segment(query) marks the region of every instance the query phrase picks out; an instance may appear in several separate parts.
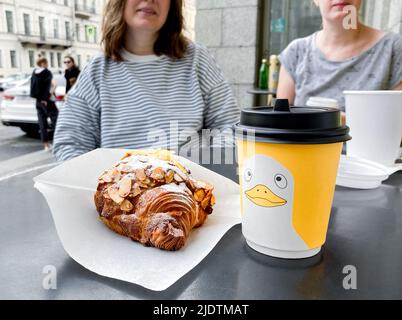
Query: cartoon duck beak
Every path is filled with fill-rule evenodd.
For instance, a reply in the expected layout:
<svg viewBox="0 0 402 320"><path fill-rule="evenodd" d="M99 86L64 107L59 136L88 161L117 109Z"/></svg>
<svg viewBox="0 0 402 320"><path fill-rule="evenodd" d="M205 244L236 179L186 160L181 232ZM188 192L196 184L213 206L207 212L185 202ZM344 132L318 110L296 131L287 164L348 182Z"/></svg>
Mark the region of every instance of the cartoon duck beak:
<svg viewBox="0 0 402 320"><path fill-rule="evenodd" d="M259 206L266 207L274 207L286 205L287 201L273 193L270 189L263 185L257 185L257 186L245 192L247 198L255 204Z"/></svg>

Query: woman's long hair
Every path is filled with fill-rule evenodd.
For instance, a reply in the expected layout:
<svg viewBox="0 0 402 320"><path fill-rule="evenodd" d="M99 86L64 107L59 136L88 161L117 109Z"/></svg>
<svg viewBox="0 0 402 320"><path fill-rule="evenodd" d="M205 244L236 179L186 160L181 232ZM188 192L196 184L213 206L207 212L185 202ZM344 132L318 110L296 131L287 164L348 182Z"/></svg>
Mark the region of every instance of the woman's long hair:
<svg viewBox="0 0 402 320"><path fill-rule="evenodd" d="M188 39L183 34L184 27L183 6L183 0L171 0L171 4L166 22L159 32L159 35L154 46L154 51L157 56L163 54L175 59L179 59L183 57L186 51L188 43ZM107 57L117 61L122 61L121 50L124 44L127 25L124 19L124 12L127 0L108 0L104 10L102 26L102 44L104 52Z"/></svg>

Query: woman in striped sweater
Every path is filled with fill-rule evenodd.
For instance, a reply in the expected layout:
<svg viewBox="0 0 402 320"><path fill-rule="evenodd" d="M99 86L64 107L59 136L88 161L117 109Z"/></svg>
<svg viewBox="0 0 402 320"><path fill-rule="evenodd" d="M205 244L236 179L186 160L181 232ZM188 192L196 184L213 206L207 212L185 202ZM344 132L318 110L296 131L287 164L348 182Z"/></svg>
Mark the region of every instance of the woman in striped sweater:
<svg viewBox="0 0 402 320"><path fill-rule="evenodd" d="M107 148L128 148L135 149L157 147L175 149L187 141L189 134L205 128L223 130L229 128L238 121L239 111L230 88L215 61L206 48L185 38L182 33L183 29L182 0L109 0L106 6L103 21L103 53L94 57L81 73L77 83L70 92L65 106L60 115L55 135L54 154L58 160L70 159L100 147Z"/></svg>

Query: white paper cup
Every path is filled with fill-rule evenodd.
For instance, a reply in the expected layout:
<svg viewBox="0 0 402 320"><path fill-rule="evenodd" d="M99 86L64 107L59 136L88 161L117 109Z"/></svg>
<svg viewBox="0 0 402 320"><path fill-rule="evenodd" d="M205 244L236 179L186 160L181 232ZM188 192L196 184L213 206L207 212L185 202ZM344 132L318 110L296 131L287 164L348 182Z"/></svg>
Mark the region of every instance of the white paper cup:
<svg viewBox="0 0 402 320"><path fill-rule="evenodd" d="M346 118L347 124L350 128L353 139L347 143L347 154L350 156L363 158L380 163L387 166L393 166L399 154L402 132L402 91L345 91L346 107Z"/></svg>

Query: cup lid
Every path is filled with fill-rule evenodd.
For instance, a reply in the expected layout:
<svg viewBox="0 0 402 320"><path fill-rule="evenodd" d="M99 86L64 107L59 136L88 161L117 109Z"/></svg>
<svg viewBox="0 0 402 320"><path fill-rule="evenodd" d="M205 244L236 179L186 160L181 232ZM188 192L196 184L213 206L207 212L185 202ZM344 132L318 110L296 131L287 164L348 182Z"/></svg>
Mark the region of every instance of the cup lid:
<svg viewBox="0 0 402 320"><path fill-rule="evenodd" d="M237 133L246 134L252 130L255 134L256 141L260 140L275 143L302 144L319 144L345 142L351 139L348 126L342 126L341 119L341 111L333 108L321 107L290 107L289 103L287 99L277 99L274 107L266 107L246 108L241 111L241 116L240 123L235 126Z"/></svg>
<svg viewBox="0 0 402 320"><path fill-rule="evenodd" d="M384 166L378 163L361 158L342 155L340 160L337 178L337 185L343 187L359 189L373 189L379 187L392 173L402 169L402 167L397 167L393 168Z"/></svg>

